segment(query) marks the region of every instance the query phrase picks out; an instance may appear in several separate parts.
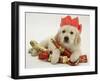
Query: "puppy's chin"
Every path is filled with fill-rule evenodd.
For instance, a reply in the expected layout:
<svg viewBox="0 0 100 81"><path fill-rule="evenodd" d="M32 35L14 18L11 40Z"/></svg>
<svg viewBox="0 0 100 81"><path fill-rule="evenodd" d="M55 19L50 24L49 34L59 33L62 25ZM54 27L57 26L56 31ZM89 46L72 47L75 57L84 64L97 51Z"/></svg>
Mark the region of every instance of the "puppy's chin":
<svg viewBox="0 0 100 81"><path fill-rule="evenodd" d="M61 43L62 47L67 48L71 47L70 46L70 43L67 43L63 42Z"/></svg>
<svg viewBox="0 0 100 81"><path fill-rule="evenodd" d="M73 47L74 43L73 41L66 42L62 41L60 43L63 48L69 48L69 49Z"/></svg>

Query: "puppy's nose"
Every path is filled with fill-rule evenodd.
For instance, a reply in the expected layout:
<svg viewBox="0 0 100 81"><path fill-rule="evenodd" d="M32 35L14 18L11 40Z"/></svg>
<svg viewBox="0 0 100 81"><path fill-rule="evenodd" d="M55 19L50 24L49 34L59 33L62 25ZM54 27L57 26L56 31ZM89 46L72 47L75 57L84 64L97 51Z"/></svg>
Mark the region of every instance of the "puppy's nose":
<svg viewBox="0 0 100 81"><path fill-rule="evenodd" d="M64 38L64 42L68 42L69 41L69 37L67 36L65 37Z"/></svg>

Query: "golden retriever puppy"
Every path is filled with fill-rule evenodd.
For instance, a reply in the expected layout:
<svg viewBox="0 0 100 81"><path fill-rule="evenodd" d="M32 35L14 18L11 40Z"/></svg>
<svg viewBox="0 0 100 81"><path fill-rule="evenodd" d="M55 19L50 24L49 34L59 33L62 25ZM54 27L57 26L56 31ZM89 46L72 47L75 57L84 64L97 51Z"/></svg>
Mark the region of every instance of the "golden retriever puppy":
<svg viewBox="0 0 100 81"><path fill-rule="evenodd" d="M61 55L61 50L59 50L55 44L54 44L52 40L53 40L59 44L60 46L61 47L65 49L69 49L67 50L71 51L71 53L70 57L68 57L71 62L76 62L79 58L81 54L80 45L81 40L80 39L81 25L79 24L78 17L73 19L72 20L71 16L67 16L61 19L60 30L59 28L58 32L55 36L45 40L40 43L41 45L45 47L50 51L51 57L51 63L54 64L58 63L60 55ZM35 53L32 55L36 55L36 50Z"/></svg>

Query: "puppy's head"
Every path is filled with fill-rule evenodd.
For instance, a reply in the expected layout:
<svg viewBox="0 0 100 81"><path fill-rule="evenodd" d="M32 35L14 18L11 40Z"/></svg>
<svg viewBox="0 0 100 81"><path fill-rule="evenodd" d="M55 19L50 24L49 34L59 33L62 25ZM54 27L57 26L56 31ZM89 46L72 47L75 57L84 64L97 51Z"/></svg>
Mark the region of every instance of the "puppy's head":
<svg viewBox="0 0 100 81"><path fill-rule="evenodd" d="M70 47L74 45L78 45L80 42L80 37L79 32L76 27L74 27L70 25L65 25L64 27L60 28L60 29L57 35L59 41L61 45L65 47L66 48Z"/></svg>

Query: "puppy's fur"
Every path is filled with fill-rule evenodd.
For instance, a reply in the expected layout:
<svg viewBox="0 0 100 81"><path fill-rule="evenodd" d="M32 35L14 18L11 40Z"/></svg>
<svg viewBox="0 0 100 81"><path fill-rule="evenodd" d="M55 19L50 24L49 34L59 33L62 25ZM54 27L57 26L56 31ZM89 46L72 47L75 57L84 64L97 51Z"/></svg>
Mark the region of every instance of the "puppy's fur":
<svg viewBox="0 0 100 81"><path fill-rule="evenodd" d="M41 42L40 44L45 47L49 49L47 50L51 50L52 52L51 63L54 64L58 62L59 60L60 54L60 50L56 48L56 47L51 40L52 39L59 41L60 45L65 48L70 49L70 50L72 53L72 55L70 57L70 61L73 62L77 61L77 60L79 57L81 53L80 48L80 34L78 30L77 31L76 27L69 25L63 25L65 26L61 27L57 34L57 35L52 38L47 39ZM37 51L35 50L32 51L36 51L32 54L33 56L39 54L35 52Z"/></svg>

